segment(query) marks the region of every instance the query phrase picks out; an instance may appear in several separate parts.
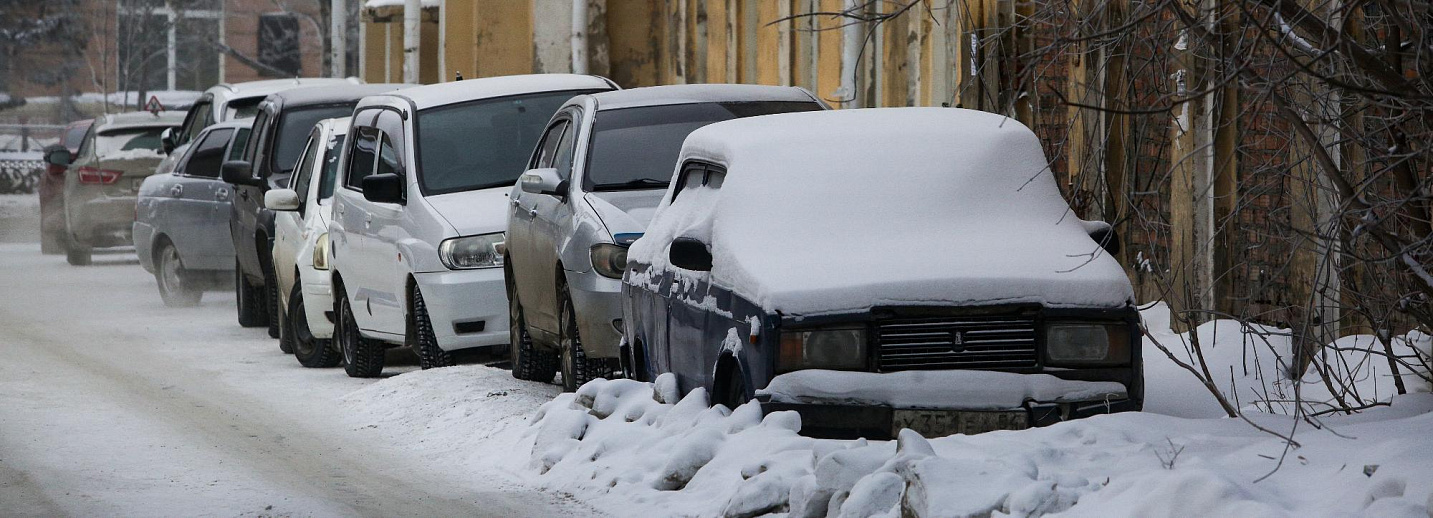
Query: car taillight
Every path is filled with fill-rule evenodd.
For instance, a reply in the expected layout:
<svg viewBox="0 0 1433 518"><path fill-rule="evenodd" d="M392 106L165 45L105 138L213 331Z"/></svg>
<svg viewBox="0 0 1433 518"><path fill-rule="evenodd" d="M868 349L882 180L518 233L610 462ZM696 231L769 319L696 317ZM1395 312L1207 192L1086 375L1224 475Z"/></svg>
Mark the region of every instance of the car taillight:
<svg viewBox="0 0 1433 518"><path fill-rule="evenodd" d="M79 183L86 184L113 184L123 175L122 171L100 169L95 167L85 166L77 169Z"/></svg>
<svg viewBox="0 0 1433 518"><path fill-rule="evenodd" d="M62 166L53 164L48 165L47 173L51 175L62 175L68 169L66 166Z"/></svg>

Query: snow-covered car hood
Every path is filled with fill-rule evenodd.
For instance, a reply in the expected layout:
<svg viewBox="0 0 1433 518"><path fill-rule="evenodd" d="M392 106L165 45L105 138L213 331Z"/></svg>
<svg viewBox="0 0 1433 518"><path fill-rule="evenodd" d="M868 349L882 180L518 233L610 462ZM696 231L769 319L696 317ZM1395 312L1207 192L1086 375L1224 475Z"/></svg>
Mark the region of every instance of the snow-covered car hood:
<svg viewBox="0 0 1433 518"><path fill-rule="evenodd" d="M611 234L626 233L639 233L645 230L663 197L665 190L646 190L612 191L586 193L585 198Z"/></svg>
<svg viewBox="0 0 1433 518"><path fill-rule="evenodd" d="M505 231L508 206L508 196L509 186L479 190L445 194L425 197L424 201L454 229L458 235L465 236Z"/></svg>
<svg viewBox="0 0 1433 518"><path fill-rule="evenodd" d="M721 189L699 186L684 188L674 204L670 188L644 236L633 245L628 260L654 266L628 278L634 285L653 282L655 272L672 271L685 277L707 275L669 266L667 245L676 237L693 237L709 245L714 257L711 280L767 310L800 315L860 312L874 307L920 305L959 306L1036 303L1051 307L1119 308L1132 302L1134 292L1122 268L1090 238L1083 222L1072 214L1048 168L1037 137L1018 122L996 115L957 109L883 109L774 115L717 123L697 130L685 142L682 160L701 159L728 167Z"/></svg>

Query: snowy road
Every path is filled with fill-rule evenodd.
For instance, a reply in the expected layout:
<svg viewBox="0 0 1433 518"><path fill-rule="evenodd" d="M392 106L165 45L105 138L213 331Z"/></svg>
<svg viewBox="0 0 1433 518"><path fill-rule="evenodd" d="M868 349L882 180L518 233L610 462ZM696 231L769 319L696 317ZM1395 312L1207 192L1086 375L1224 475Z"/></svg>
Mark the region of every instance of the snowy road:
<svg viewBox="0 0 1433 518"><path fill-rule="evenodd" d="M131 252L95 256L95 267L69 267L61 256L42 256L33 239L23 239L34 219L0 218L0 342L0 515L13 516L544 516L593 514L592 510L565 497L521 487L503 472L453 475L439 456L414 454L415 443L356 423L338 404L343 397L374 382L346 378L341 369L307 370L282 353L263 331L236 326L231 293L207 293L201 307L182 310L163 308L151 277L136 264Z"/></svg>

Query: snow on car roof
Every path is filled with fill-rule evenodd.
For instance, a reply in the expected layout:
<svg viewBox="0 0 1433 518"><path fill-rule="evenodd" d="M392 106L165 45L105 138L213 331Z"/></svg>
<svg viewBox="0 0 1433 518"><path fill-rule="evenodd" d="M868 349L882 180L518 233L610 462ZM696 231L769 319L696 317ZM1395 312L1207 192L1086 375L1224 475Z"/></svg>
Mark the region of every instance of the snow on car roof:
<svg viewBox="0 0 1433 518"><path fill-rule="evenodd" d="M315 86L309 86L287 89L270 94L265 100L278 100L284 107L348 102L353 102L366 96L384 93L408 87L410 85L378 83L379 84L350 84Z"/></svg>
<svg viewBox="0 0 1433 518"><path fill-rule="evenodd" d="M137 111L124 113L107 115L97 120L98 125L97 132L103 132L132 127L160 127L177 126L182 123L186 112L182 111L161 111L157 115L144 111Z"/></svg>
<svg viewBox="0 0 1433 518"><path fill-rule="evenodd" d="M298 87L309 86L349 84L362 84L355 78L292 78L290 79L280 79L262 80L234 83L225 83L213 86L207 91L214 92L221 90L244 96L262 96L271 93Z"/></svg>
<svg viewBox="0 0 1433 518"><path fill-rule="evenodd" d="M416 110L473 100L552 91L614 89L616 85L605 79L597 76L570 74L527 74L473 79L407 88L388 95L408 100ZM361 104L366 105L381 101L375 99Z"/></svg>
<svg viewBox="0 0 1433 518"><path fill-rule="evenodd" d="M760 101L811 102L818 102L814 96L803 88L737 84L693 84L689 85L671 85L636 88L591 94L600 110L615 109L643 106L651 106L713 102L756 102Z"/></svg>
<svg viewBox="0 0 1433 518"><path fill-rule="evenodd" d="M711 279L768 310L807 315L868 310L876 306L1038 304L1059 307L1121 307L1132 301L1132 289L1119 263L1101 251L1060 194L1036 135L1019 122L1000 115L953 108L880 108L767 115L716 123L694 131L685 142L680 160L699 159L727 166L721 189L689 187L672 201L680 182L673 182L643 238L634 243L628 258L668 269L667 243L680 235L704 240L715 257ZM650 282L635 275L628 282Z"/></svg>

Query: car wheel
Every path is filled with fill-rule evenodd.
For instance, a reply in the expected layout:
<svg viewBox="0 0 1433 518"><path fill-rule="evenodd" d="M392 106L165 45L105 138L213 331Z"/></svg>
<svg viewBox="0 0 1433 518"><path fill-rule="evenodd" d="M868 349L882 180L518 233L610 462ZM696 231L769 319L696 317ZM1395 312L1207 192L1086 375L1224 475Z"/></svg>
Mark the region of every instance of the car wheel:
<svg viewBox="0 0 1433 518"><path fill-rule="evenodd" d="M384 366L384 347L377 341L362 337L353 315L351 307L346 295L340 294L339 313L339 326L335 335L340 343L346 372L350 377L361 378L371 378L380 375Z"/></svg>
<svg viewBox="0 0 1433 518"><path fill-rule="evenodd" d="M92 261L92 248L80 244L73 241L73 239L66 237L66 242L65 251L68 264L75 266L83 266L90 265Z"/></svg>
<svg viewBox="0 0 1433 518"><path fill-rule="evenodd" d="M739 368L734 366L728 371L727 378L720 391L717 402L733 410L749 401L746 392L746 385L745 380L741 373Z"/></svg>
<svg viewBox="0 0 1433 518"><path fill-rule="evenodd" d="M431 368L455 366L455 362L452 355L439 347L424 300L416 283L412 287L412 317L409 323L409 329L410 343L419 358L420 367L425 370Z"/></svg>
<svg viewBox="0 0 1433 518"><path fill-rule="evenodd" d="M536 349L527 330L522 308L517 298L514 286L509 279L508 286L509 312L510 320L509 324L511 351L510 357L513 377L517 379L545 383L551 383L558 369L557 355L549 351L541 351Z"/></svg>
<svg viewBox="0 0 1433 518"><path fill-rule="evenodd" d="M174 245L166 240L163 244L157 257L154 274L162 300L167 307L191 307L197 305L202 297L202 290L197 286L195 281L183 267L182 262Z"/></svg>
<svg viewBox="0 0 1433 518"><path fill-rule="evenodd" d="M235 269L235 286L238 323L243 327L258 327L268 325L267 316L262 309L259 290L251 285L243 272L236 258Z"/></svg>
<svg viewBox="0 0 1433 518"><path fill-rule="evenodd" d="M300 285L296 283L291 293L282 328L281 340L289 339L296 358L301 365L308 368L330 368L338 365L342 358L341 354L334 348L330 340L318 339L313 336L309 328Z"/></svg>
<svg viewBox="0 0 1433 518"><path fill-rule="evenodd" d="M264 274L264 303L268 318L268 334L270 338L280 338L280 322L278 292L276 277L271 267L264 267ZM286 347L281 340L280 347L282 352L289 354L293 353L291 345Z"/></svg>
<svg viewBox="0 0 1433 518"><path fill-rule="evenodd" d="M560 288L561 306L559 316L559 339L564 391L572 392L592 379L606 377L608 373L608 362L604 359L591 359L587 357L581 341L575 315L575 308L565 286Z"/></svg>

